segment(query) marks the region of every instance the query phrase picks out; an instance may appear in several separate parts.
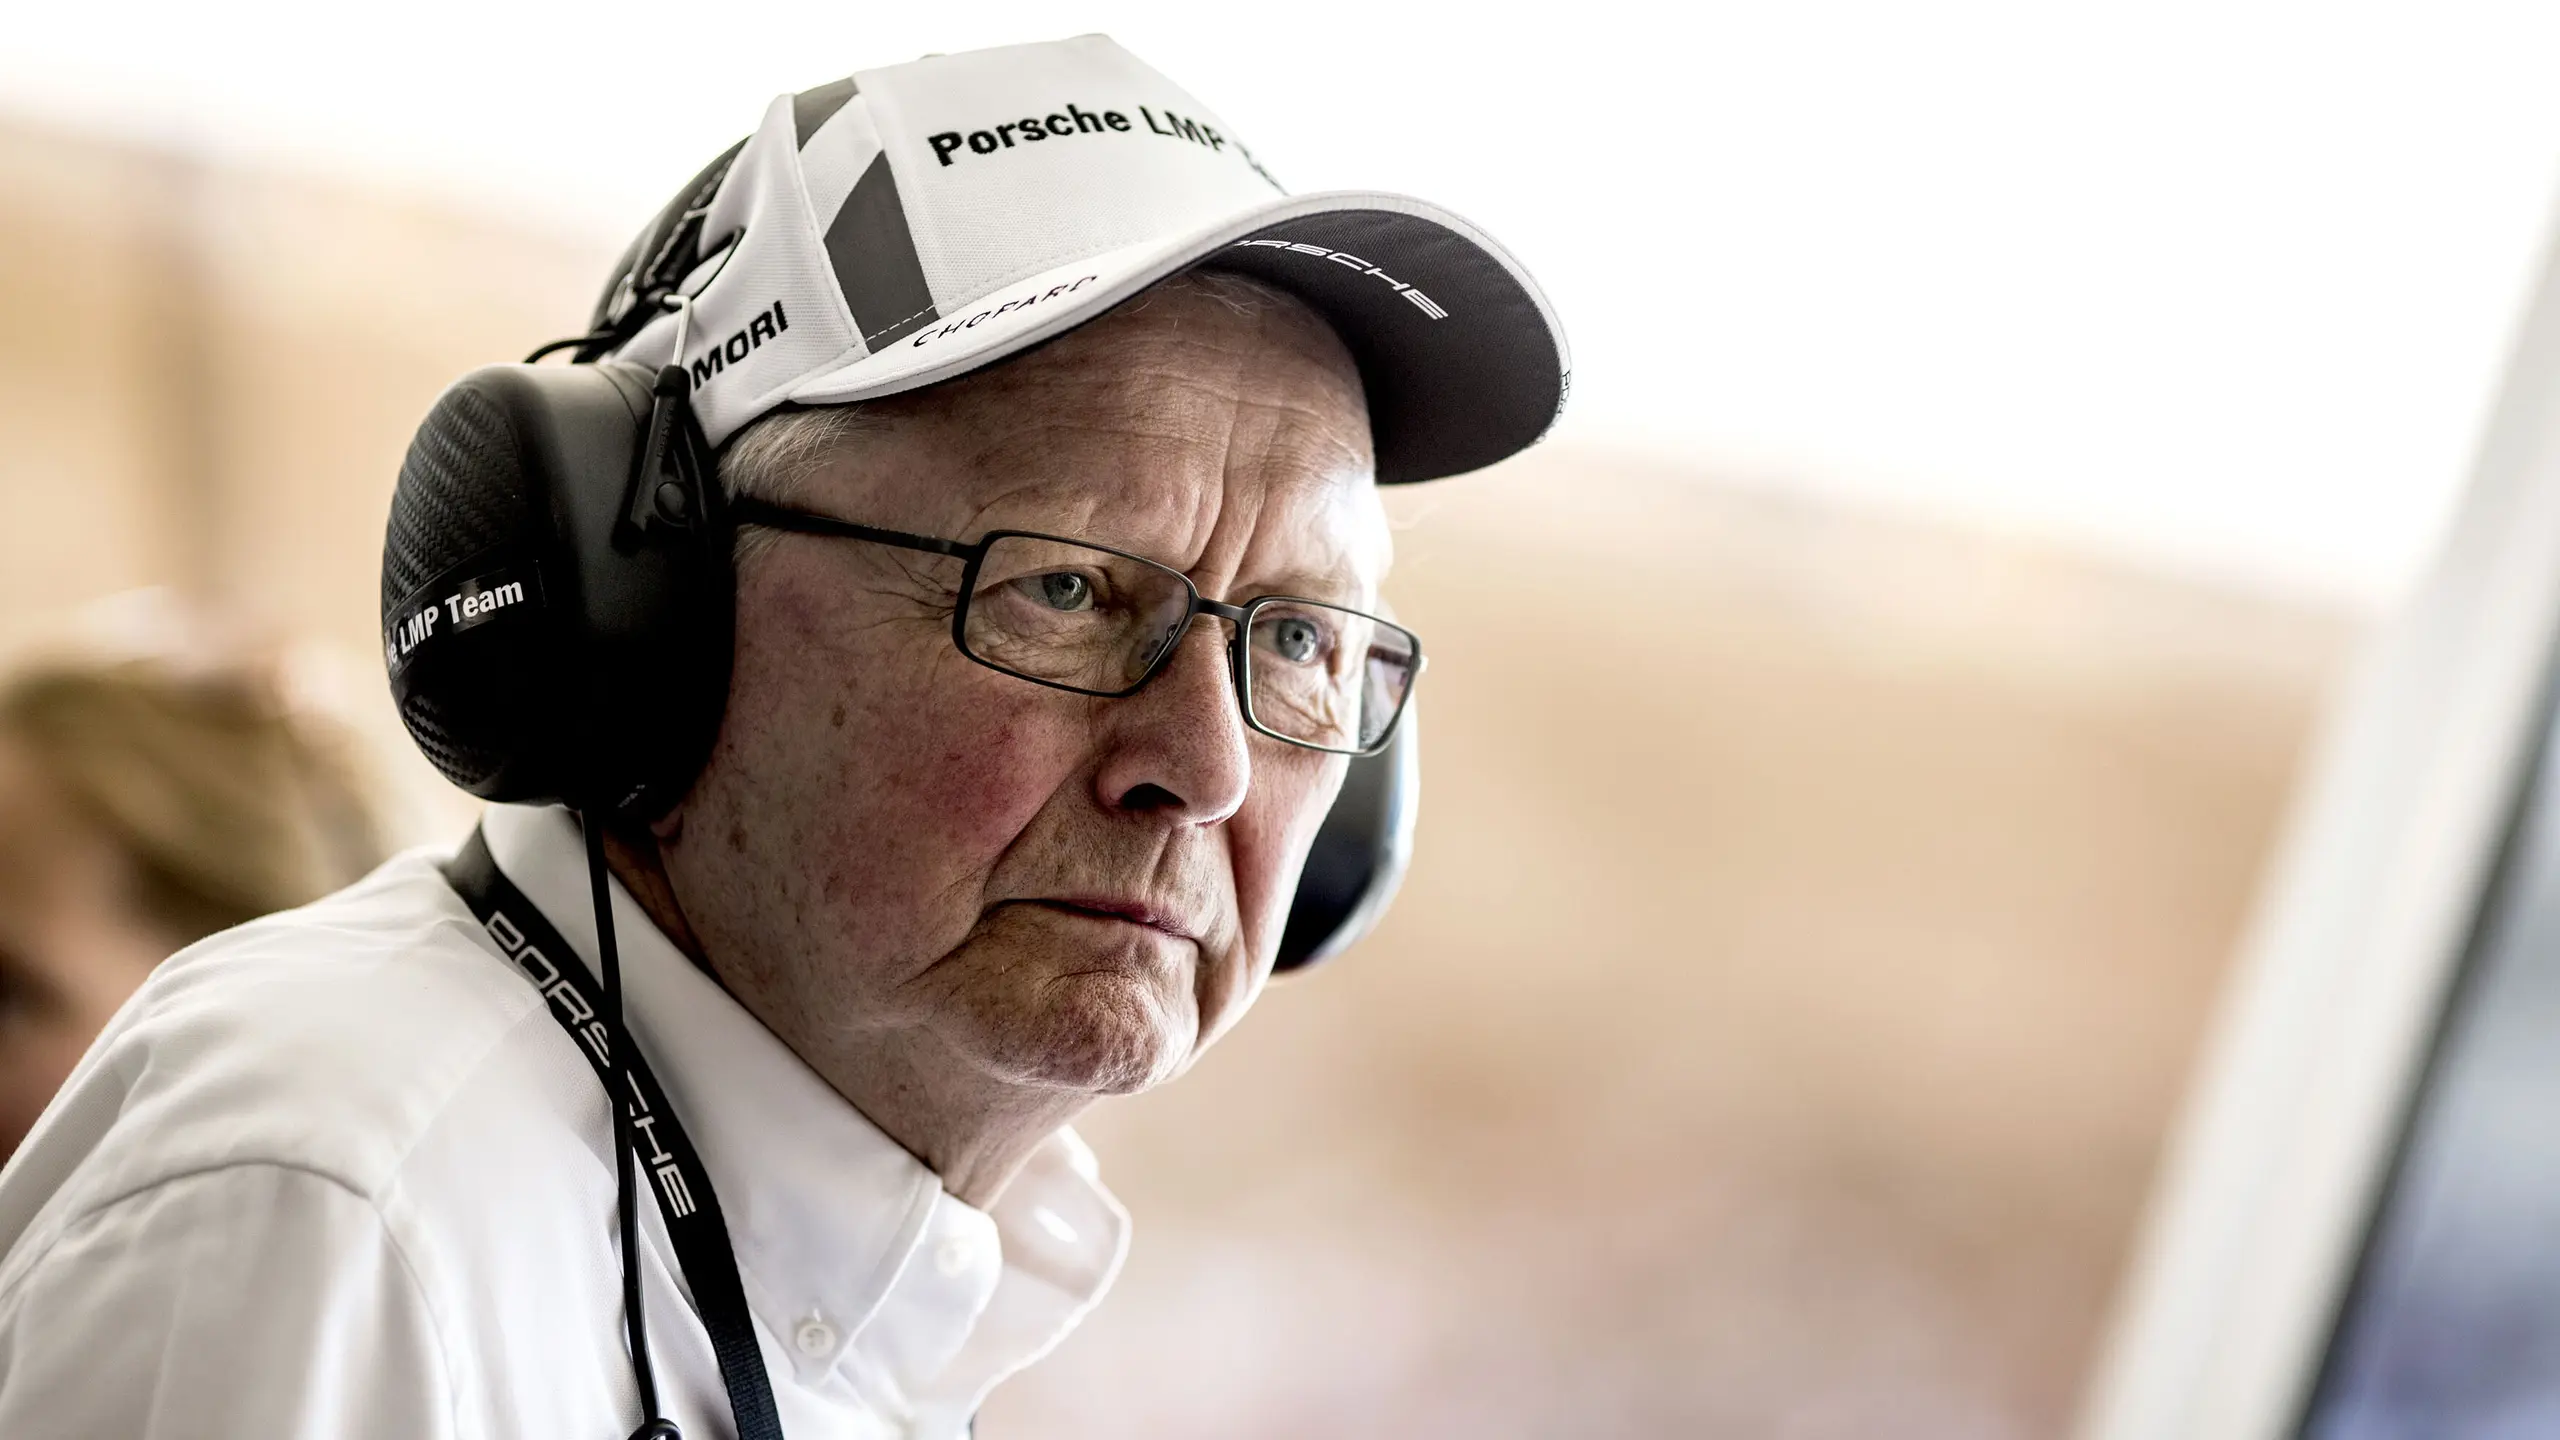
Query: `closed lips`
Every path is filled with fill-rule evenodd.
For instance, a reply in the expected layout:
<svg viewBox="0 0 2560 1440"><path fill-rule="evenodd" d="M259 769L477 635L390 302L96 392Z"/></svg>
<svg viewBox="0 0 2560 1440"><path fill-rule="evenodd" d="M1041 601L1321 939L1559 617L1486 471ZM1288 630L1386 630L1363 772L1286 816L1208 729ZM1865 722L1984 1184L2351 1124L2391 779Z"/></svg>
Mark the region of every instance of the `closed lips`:
<svg viewBox="0 0 2560 1440"><path fill-rule="evenodd" d="M1088 896L1046 897L1025 902L1045 908L1097 918L1120 920L1157 930L1180 939L1197 940L1197 933L1191 926L1140 901Z"/></svg>

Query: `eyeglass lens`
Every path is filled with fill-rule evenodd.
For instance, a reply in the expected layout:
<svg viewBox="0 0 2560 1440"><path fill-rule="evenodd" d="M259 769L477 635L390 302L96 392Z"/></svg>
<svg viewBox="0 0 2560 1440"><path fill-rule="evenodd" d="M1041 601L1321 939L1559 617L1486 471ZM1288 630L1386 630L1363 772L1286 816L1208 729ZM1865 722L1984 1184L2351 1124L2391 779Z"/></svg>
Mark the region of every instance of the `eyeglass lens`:
<svg viewBox="0 0 2560 1440"><path fill-rule="evenodd" d="M1184 576L1163 566L1100 549L1040 537L1001 536L982 555L961 631L973 657L1026 678L1102 694L1121 694L1142 681L1180 634L1193 594ZM1246 710L1253 723L1284 738L1332 750L1366 751L1382 740L1403 706L1418 668L1418 644L1408 631L1355 611L1311 601L1267 599L1252 605L1245 623L1248 663Z"/></svg>

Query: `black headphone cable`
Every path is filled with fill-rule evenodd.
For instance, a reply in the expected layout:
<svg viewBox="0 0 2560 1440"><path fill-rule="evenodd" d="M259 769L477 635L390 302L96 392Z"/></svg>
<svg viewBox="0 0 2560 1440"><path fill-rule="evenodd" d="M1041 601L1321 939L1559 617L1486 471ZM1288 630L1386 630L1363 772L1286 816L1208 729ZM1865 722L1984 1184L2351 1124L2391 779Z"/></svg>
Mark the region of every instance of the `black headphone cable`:
<svg viewBox="0 0 2560 1440"><path fill-rule="evenodd" d="M631 1043L625 1021L618 952L610 904L601 820L592 809L581 811L591 881L603 996L617 1088L609 1097L616 1159L617 1202L626 1333L644 1419L630 1440L682 1440L679 1428L661 1413L647 1337L638 1248L637 1199L634 1183L634 1141L628 1094L632 1088L628 1063Z"/></svg>

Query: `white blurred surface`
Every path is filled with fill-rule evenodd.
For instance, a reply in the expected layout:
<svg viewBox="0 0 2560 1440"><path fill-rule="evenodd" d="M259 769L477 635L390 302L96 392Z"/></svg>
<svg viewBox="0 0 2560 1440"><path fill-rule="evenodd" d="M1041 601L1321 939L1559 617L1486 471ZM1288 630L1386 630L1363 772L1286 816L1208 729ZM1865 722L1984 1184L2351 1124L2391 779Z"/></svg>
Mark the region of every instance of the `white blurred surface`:
<svg viewBox="0 0 2560 1440"><path fill-rule="evenodd" d="M1578 344L1573 437L2085 541L2236 578L2372 602L2394 596L2423 559L2459 478L2560 168L2559 8L2532 4L1808 4L1219 7L1140 0L893 8L776 0L715 6L463 0L388 8L288 3L72 5L19 6L0 51L0 105L92 129L375 178L582 236L622 238L779 92L921 53L1106 29L1207 100L1296 188L1401 187L1453 205L1509 240L1553 290Z"/></svg>

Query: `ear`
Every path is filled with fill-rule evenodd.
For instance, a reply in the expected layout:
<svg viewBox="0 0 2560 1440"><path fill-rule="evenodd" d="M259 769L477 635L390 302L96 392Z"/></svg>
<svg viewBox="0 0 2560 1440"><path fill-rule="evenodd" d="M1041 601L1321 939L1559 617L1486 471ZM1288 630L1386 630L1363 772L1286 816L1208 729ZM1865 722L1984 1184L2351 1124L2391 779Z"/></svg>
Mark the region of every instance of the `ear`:
<svg viewBox="0 0 2560 1440"><path fill-rule="evenodd" d="M662 847L680 840L683 833L684 802L680 800L663 814L650 822L648 828L653 839Z"/></svg>

